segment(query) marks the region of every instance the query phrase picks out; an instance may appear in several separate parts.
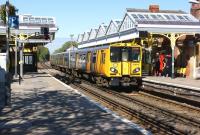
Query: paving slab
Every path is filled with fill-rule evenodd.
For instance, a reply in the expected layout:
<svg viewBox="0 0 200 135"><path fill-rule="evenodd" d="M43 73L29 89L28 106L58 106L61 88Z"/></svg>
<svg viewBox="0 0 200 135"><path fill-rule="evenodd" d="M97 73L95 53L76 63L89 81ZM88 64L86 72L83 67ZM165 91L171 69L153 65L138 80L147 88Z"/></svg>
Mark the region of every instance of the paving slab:
<svg viewBox="0 0 200 135"><path fill-rule="evenodd" d="M12 90L12 103L11 107L4 108L0 115L0 134L5 135L22 135L26 134L31 135L94 135L114 135L118 134L135 135L150 134L150 133L136 125L137 124L132 123L115 116L93 102L89 100L82 95L77 93L75 90L68 86L63 84L57 80L46 73L41 72L39 73L32 73L24 75L24 80L20 86L18 82L13 82L11 86Z"/></svg>

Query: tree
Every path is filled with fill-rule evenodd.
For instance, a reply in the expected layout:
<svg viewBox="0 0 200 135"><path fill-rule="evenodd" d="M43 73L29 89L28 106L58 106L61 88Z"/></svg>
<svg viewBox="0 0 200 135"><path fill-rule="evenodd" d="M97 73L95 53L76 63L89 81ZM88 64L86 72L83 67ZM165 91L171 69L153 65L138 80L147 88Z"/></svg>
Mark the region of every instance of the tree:
<svg viewBox="0 0 200 135"><path fill-rule="evenodd" d="M2 21L3 19L3 23L6 24L6 4L4 4L0 6L0 17ZM8 11L9 16L13 16L17 14L15 13L16 11L15 5L14 7L12 4L9 4L9 13Z"/></svg>
<svg viewBox="0 0 200 135"><path fill-rule="evenodd" d="M48 61L49 61L49 55L50 57L49 49L43 46L39 46L38 49L37 54L37 58L39 62Z"/></svg>
<svg viewBox="0 0 200 135"><path fill-rule="evenodd" d="M53 52L55 53L59 53L67 51L65 50L73 46L76 47L78 46L77 42L73 41L68 41L64 43L61 48L58 49Z"/></svg>

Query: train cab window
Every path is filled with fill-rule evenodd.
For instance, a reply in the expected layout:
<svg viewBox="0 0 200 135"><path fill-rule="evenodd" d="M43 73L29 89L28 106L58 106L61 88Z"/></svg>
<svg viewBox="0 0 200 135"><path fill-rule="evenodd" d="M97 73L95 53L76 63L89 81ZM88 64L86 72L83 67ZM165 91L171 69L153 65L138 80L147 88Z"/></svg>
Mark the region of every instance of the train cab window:
<svg viewBox="0 0 200 135"><path fill-rule="evenodd" d="M123 48L121 49L122 53L122 61L127 62L129 59L129 48Z"/></svg>
<svg viewBox="0 0 200 135"><path fill-rule="evenodd" d="M93 53L92 62L92 63L96 63L96 53Z"/></svg>
<svg viewBox="0 0 200 135"><path fill-rule="evenodd" d="M140 61L140 48L132 48L132 52L130 53L131 55L131 60L134 61Z"/></svg>
<svg viewBox="0 0 200 135"><path fill-rule="evenodd" d="M111 62L120 62L121 60L121 48L117 47L111 47L110 50L110 58Z"/></svg>

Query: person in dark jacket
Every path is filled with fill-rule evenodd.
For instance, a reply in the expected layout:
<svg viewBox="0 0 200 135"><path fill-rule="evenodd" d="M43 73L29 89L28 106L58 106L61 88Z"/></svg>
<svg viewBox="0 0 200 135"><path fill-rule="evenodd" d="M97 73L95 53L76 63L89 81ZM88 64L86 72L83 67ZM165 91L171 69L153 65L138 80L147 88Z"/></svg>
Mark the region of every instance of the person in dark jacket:
<svg viewBox="0 0 200 135"><path fill-rule="evenodd" d="M172 58L171 54L169 54L165 56L164 62L164 66L163 75L167 77L170 76L171 76L172 66Z"/></svg>

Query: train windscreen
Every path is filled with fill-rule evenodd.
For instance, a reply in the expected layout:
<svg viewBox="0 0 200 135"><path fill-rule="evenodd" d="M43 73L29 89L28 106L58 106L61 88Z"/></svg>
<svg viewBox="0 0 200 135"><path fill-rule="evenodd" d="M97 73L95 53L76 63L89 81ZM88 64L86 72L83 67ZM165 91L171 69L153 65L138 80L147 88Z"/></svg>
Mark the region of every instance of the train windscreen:
<svg viewBox="0 0 200 135"><path fill-rule="evenodd" d="M111 62L120 62L121 60L121 48L119 47L111 47L110 50L110 58Z"/></svg>
<svg viewBox="0 0 200 135"><path fill-rule="evenodd" d="M130 61L129 60L130 48L126 47L122 48L121 47L122 60L124 62Z"/></svg>
<svg viewBox="0 0 200 135"><path fill-rule="evenodd" d="M135 47L133 48L132 49L132 50L130 54L131 56L130 57L131 61L140 61L140 48L138 46L137 48Z"/></svg>
<svg viewBox="0 0 200 135"><path fill-rule="evenodd" d="M111 47L110 50L110 58L111 62L117 62L124 61L122 62L135 61L140 61L140 48L138 47Z"/></svg>

